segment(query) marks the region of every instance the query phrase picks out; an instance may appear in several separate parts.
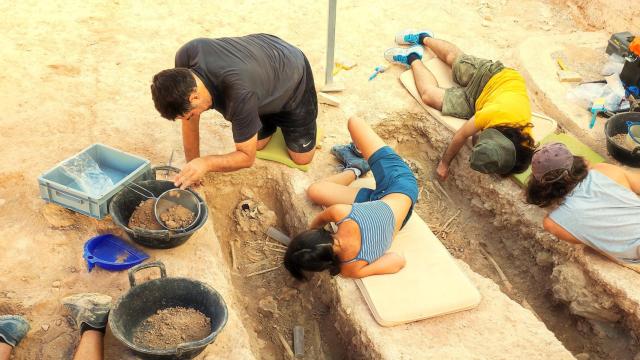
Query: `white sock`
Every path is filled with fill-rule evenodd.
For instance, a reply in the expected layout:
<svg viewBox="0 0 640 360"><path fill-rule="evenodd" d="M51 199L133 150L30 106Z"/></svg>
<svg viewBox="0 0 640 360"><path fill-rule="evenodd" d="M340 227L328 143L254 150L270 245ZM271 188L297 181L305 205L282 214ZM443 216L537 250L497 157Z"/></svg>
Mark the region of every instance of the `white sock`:
<svg viewBox="0 0 640 360"><path fill-rule="evenodd" d="M358 178L359 178L362 173L359 169L351 167L349 167L344 169L345 171L349 170L353 171L357 179Z"/></svg>

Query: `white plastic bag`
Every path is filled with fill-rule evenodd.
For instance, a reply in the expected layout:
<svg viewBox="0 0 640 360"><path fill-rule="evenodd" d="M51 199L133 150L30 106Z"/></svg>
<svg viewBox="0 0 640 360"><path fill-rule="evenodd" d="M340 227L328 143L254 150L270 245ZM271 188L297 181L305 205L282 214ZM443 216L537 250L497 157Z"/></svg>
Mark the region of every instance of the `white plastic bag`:
<svg viewBox="0 0 640 360"><path fill-rule="evenodd" d="M590 110L593 102L596 98L604 97L612 93L611 92L606 83L587 83L579 85L572 89L568 91L567 95L567 99L577 104L581 107L585 109Z"/></svg>
<svg viewBox="0 0 640 360"><path fill-rule="evenodd" d="M61 165L64 172L76 182L84 192L94 196L99 196L107 192L113 188L113 182L100 168L93 158L86 153L81 153L81 154L66 161Z"/></svg>
<svg viewBox="0 0 640 360"><path fill-rule="evenodd" d="M608 60L604 65L601 71L601 75L605 76L609 76L615 74L620 74L623 68L625 59L617 54L611 54L608 59Z"/></svg>

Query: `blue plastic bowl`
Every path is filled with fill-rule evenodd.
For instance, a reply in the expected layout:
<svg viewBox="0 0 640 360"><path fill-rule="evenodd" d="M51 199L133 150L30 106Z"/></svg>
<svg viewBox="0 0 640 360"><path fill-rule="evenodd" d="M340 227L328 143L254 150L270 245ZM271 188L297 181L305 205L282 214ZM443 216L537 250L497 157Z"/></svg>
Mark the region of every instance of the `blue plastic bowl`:
<svg viewBox="0 0 640 360"><path fill-rule="evenodd" d="M112 234L103 234L90 239L85 243L84 248L83 258L87 261L88 271L90 271L97 265L104 269L111 271L118 271L128 269L140 263L149 258L147 254L140 250L130 245L120 238Z"/></svg>

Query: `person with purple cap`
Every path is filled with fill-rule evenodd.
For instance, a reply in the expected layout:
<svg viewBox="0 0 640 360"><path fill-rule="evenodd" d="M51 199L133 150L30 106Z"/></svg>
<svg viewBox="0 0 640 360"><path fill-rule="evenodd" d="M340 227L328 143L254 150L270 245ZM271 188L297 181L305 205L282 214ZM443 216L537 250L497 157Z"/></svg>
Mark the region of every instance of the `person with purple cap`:
<svg viewBox="0 0 640 360"><path fill-rule="evenodd" d="M526 191L527 202L542 207L550 207L554 209L543 219L543 227L558 238L571 243L583 243L622 263L640 263L640 172L634 172L618 166L602 163L590 165L583 157L573 155L565 145L560 143L554 143L543 146L534 154L532 160L532 175L529 180Z"/></svg>

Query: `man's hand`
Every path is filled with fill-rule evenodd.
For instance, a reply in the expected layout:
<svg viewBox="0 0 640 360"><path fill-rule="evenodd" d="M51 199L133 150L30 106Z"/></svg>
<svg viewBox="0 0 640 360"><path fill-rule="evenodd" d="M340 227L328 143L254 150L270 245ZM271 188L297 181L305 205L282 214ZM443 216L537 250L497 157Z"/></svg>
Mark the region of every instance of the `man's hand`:
<svg viewBox="0 0 640 360"><path fill-rule="evenodd" d="M202 158L195 158L187 163L184 167L179 174L177 174L174 180L175 186L185 189L191 185L198 184L209 170L209 168L206 160Z"/></svg>
<svg viewBox="0 0 640 360"><path fill-rule="evenodd" d="M445 181L448 177L449 173L449 166L447 165L441 160L438 165L436 171L438 177L441 181Z"/></svg>

